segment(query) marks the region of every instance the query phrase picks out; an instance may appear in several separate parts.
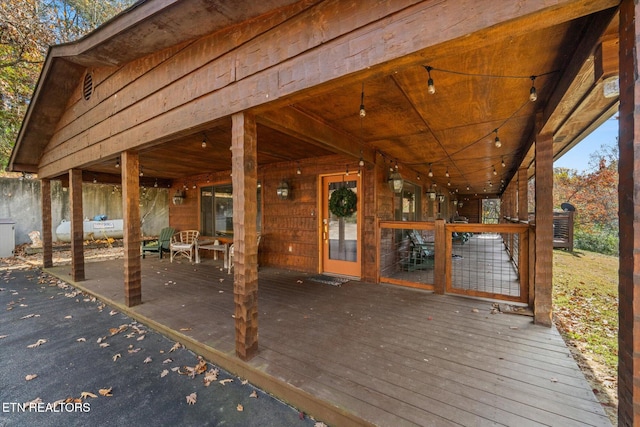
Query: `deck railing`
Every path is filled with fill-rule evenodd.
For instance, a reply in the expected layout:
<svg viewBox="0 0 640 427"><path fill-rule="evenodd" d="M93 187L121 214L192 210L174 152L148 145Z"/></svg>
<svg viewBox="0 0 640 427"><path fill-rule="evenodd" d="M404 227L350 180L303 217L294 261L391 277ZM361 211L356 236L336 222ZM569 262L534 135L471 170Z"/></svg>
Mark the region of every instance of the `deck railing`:
<svg viewBox="0 0 640 427"><path fill-rule="evenodd" d="M379 258L379 281L437 291L521 302L527 302L529 297L529 236L530 228L528 224L446 224L442 221L430 222L410 222L380 221L378 226Z"/></svg>

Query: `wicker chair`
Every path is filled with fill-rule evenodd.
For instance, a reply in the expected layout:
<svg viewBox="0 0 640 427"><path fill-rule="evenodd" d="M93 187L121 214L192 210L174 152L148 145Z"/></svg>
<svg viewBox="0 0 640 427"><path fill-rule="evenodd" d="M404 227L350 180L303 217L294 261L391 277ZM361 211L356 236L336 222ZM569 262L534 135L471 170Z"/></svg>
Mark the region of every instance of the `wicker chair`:
<svg viewBox="0 0 640 427"><path fill-rule="evenodd" d="M199 231L195 230L186 230L174 234L171 240L170 247L171 263L176 256L183 256L188 258L192 263L194 260L194 256L197 257L197 242L199 235Z"/></svg>

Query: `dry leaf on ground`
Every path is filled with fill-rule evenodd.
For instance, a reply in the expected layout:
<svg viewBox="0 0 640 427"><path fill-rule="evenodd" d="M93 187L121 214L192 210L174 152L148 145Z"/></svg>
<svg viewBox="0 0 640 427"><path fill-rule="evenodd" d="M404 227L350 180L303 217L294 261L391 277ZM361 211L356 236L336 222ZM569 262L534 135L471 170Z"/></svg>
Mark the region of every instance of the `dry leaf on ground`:
<svg viewBox="0 0 640 427"><path fill-rule="evenodd" d="M47 342L47 340L45 339L39 339L36 343L28 345L27 348L34 348L38 347L43 344Z"/></svg>
<svg viewBox="0 0 640 427"><path fill-rule="evenodd" d="M70 315L66 316L65 315L64 319L72 319L72 316Z"/></svg>
<svg viewBox="0 0 640 427"><path fill-rule="evenodd" d="M166 369L165 369L161 372L160 377L163 378L167 375L168 375L169 371Z"/></svg>
<svg viewBox="0 0 640 427"><path fill-rule="evenodd" d="M137 340L138 341L142 341L145 337L145 335L142 335L138 337Z"/></svg>
<svg viewBox="0 0 640 427"><path fill-rule="evenodd" d="M19 319L23 320L21 319L26 319L36 317L40 317L40 315L38 314L31 314L24 316Z"/></svg>
<svg viewBox="0 0 640 427"><path fill-rule="evenodd" d="M112 393L112 387L107 388L99 389L99 393L101 396L105 396L105 397L109 396L113 396Z"/></svg>
<svg viewBox="0 0 640 427"><path fill-rule="evenodd" d="M167 359L166 359L161 363L164 364L168 364L173 362L173 359L169 358Z"/></svg>
<svg viewBox="0 0 640 427"><path fill-rule="evenodd" d="M102 348L105 348L110 346L110 344L105 342L101 343L98 345Z"/></svg>
<svg viewBox="0 0 640 427"><path fill-rule="evenodd" d="M147 357L143 362L143 363L147 364L152 362L152 358L151 357Z"/></svg>
<svg viewBox="0 0 640 427"><path fill-rule="evenodd" d="M237 409L238 412L242 412L244 409L243 405L242 404L238 404L236 409Z"/></svg>
<svg viewBox="0 0 640 427"><path fill-rule="evenodd" d="M243 385L247 385L249 381L245 379L241 381L242 386Z"/></svg>
<svg viewBox="0 0 640 427"><path fill-rule="evenodd" d="M170 352L172 352L181 348L183 346L178 342L176 342L169 351Z"/></svg>
<svg viewBox="0 0 640 427"><path fill-rule="evenodd" d="M9 336L7 335L0 335L0 339L4 339L5 338Z"/></svg>
<svg viewBox="0 0 640 427"><path fill-rule="evenodd" d="M118 353L113 356L113 360L114 362L122 356L120 355L122 354Z"/></svg>
<svg viewBox="0 0 640 427"><path fill-rule="evenodd" d="M211 383L217 381L219 372L219 369L215 368L206 372L205 376L204 377L204 385L208 387Z"/></svg>
<svg viewBox="0 0 640 427"><path fill-rule="evenodd" d="M223 379L225 380L221 380L218 382L222 385L225 385L229 383L233 382L233 379Z"/></svg>
<svg viewBox="0 0 640 427"><path fill-rule="evenodd" d="M75 340L78 342L86 342L86 338L82 337Z"/></svg>
<svg viewBox="0 0 640 427"><path fill-rule="evenodd" d="M188 395L186 396L186 400L189 405L192 405L196 403L197 401L197 393L195 392Z"/></svg>
<svg viewBox="0 0 640 427"><path fill-rule="evenodd" d="M97 398L98 396L90 392L82 392L81 394L81 398L83 399L92 398Z"/></svg>
<svg viewBox="0 0 640 427"><path fill-rule="evenodd" d="M25 379L26 381L30 381L38 377L38 375L36 374L28 374L30 375L26 375Z"/></svg>
<svg viewBox="0 0 640 427"><path fill-rule="evenodd" d="M250 395L249 397L254 398L258 398L258 395L255 389Z"/></svg>
<svg viewBox="0 0 640 427"><path fill-rule="evenodd" d="M119 313L115 310L111 310L109 314L111 315L109 316L112 316L117 314Z"/></svg>
<svg viewBox="0 0 640 427"><path fill-rule="evenodd" d="M316 422L314 425L314 427L328 427L325 423L321 422Z"/></svg>

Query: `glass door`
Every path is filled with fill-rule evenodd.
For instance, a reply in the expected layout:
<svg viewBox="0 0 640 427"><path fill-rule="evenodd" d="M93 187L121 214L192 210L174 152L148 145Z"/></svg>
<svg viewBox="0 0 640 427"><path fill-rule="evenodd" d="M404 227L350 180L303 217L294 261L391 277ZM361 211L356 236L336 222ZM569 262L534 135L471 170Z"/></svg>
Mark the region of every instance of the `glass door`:
<svg viewBox="0 0 640 427"><path fill-rule="evenodd" d="M361 277L361 267L359 237L359 220L361 208L360 180L358 176L342 174L322 177L322 218L321 222L322 268L323 272L332 274ZM356 195L356 208L354 212L344 216L331 212L330 205L331 196L336 191L345 187Z"/></svg>

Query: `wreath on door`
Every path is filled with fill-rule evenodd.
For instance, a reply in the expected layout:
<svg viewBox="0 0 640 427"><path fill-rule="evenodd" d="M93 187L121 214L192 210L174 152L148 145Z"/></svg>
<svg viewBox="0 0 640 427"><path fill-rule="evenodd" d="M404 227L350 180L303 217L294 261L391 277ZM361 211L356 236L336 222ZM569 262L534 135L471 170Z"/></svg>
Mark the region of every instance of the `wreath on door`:
<svg viewBox="0 0 640 427"><path fill-rule="evenodd" d="M355 192L346 187L342 187L332 192L329 202L329 209L331 213L338 217L345 217L349 216L357 210L357 196Z"/></svg>

